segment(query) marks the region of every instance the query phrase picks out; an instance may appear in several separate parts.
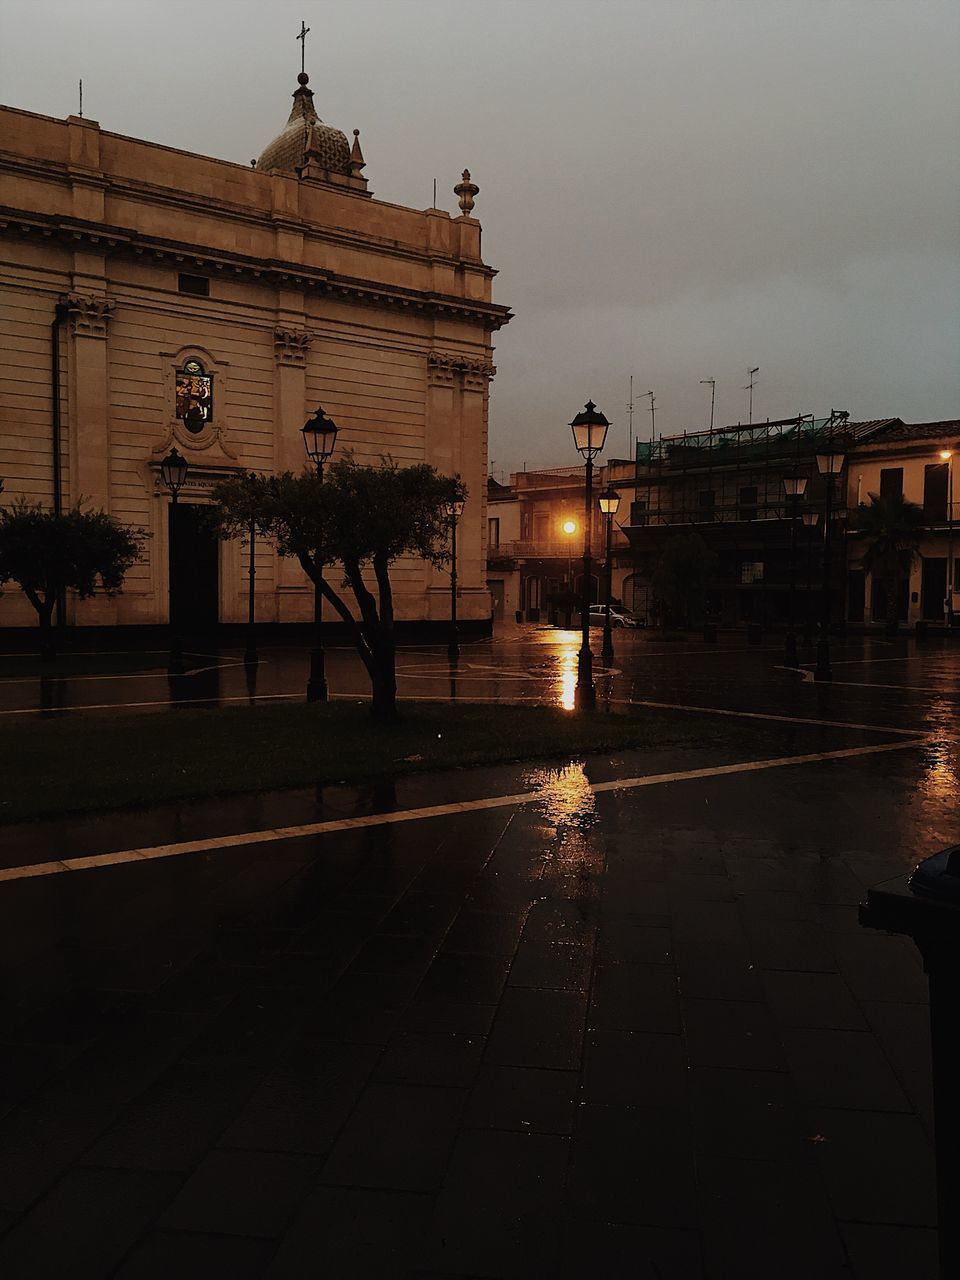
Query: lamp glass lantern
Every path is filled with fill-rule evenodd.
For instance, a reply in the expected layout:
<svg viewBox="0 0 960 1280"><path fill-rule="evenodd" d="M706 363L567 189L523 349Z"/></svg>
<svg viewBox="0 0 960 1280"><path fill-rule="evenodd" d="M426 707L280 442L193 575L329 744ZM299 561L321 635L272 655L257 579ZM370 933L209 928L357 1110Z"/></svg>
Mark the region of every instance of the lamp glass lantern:
<svg viewBox="0 0 960 1280"><path fill-rule="evenodd" d="M810 527L815 527L819 521L819 511L813 510L809 510L802 513L802 521L805 526Z"/></svg>
<svg viewBox="0 0 960 1280"><path fill-rule="evenodd" d="M615 516L620 504L620 494L614 489L612 485L608 485L608 487L598 495L598 502L601 513L607 516Z"/></svg>
<svg viewBox="0 0 960 1280"><path fill-rule="evenodd" d="M798 498L804 495L807 484L807 478L804 476L790 476L783 478L783 483L785 494L789 497Z"/></svg>
<svg viewBox="0 0 960 1280"><path fill-rule="evenodd" d="M576 415L570 425L572 429L576 447L583 457L590 461L602 451L609 423L604 414L598 410L592 400L587 402L584 409Z"/></svg>
<svg viewBox="0 0 960 1280"><path fill-rule="evenodd" d="M465 505L465 499L458 499L449 501L446 509L449 520L457 523L462 516Z"/></svg>
<svg viewBox="0 0 960 1280"><path fill-rule="evenodd" d="M160 464L161 479L170 492L175 495L185 483L189 469L189 465L176 448L173 448Z"/></svg>
<svg viewBox="0 0 960 1280"><path fill-rule="evenodd" d="M319 405L314 415L304 424L302 431L306 453L311 462L318 466L327 461L334 451L338 429L332 420Z"/></svg>
<svg viewBox="0 0 960 1280"><path fill-rule="evenodd" d="M819 473L823 475L840 475L845 461L845 453L840 450L835 451L825 450L816 454L816 459Z"/></svg>

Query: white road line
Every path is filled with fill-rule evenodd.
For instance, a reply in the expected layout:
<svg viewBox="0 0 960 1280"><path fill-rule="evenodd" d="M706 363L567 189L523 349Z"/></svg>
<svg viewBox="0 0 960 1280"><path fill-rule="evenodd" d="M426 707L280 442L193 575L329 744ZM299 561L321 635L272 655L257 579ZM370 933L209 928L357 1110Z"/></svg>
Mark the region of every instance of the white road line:
<svg viewBox="0 0 960 1280"><path fill-rule="evenodd" d="M752 712L694 705L669 703L649 700L624 700L610 699L611 703L619 705L647 706L653 708L674 710L777 722L888 733L905 736L912 736L920 732L916 729L852 722L810 718L771 713Z"/></svg>
<svg viewBox="0 0 960 1280"><path fill-rule="evenodd" d="M83 681L95 681L170 678L170 673L165 670L147 670L138 672L119 674L64 675L53 672L37 677L18 677L0 678L0 687L16 684L36 684L39 679L42 685L43 680L76 683ZM232 662L225 662L186 671L176 678L187 678L212 671L221 671L243 666L243 662L239 660Z"/></svg>
<svg viewBox="0 0 960 1280"><path fill-rule="evenodd" d="M863 682L839 681L833 680L832 684L843 687L890 690L927 694L939 697L943 696L950 697L960 693L960 689L936 689L898 684L891 684Z"/></svg>
<svg viewBox="0 0 960 1280"><path fill-rule="evenodd" d="M196 853L213 852L253 845L468 813L505 807L517 807L536 802L544 791L537 790L386 813L277 828L75 858L69 858L24 866L0 869L0 883ZM733 764L607 781L590 785L589 790L597 794L752 772L782 767L845 759L923 746L934 739L931 734L905 741L794 756L742 762Z"/></svg>

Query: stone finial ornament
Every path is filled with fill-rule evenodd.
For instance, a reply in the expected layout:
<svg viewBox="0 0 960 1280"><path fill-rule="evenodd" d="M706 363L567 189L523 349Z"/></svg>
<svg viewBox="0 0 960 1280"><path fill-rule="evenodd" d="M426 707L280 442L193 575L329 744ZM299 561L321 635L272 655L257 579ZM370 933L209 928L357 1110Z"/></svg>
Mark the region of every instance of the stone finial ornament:
<svg viewBox="0 0 960 1280"><path fill-rule="evenodd" d="M469 217L474 207L475 197L479 191L479 186L472 181L469 169L464 169L461 182L454 187L454 194L459 197L459 205L463 215Z"/></svg>
<svg viewBox="0 0 960 1280"><path fill-rule="evenodd" d="M350 155L349 163L351 172L354 177L359 177L365 164L359 141L359 129L353 129L353 136L354 139Z"/></svg>

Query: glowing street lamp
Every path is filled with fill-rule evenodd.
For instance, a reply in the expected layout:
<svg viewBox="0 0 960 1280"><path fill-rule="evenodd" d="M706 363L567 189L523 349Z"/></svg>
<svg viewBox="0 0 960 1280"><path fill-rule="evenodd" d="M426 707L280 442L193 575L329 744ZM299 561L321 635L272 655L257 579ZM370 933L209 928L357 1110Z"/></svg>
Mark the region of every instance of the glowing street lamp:
<svg viewBox="0 0 960 1280"><path fill-rule="evenodd" d="M310 668L306 695L308 701L327 701L328 689L325 674L325 656L323 646L323 598L321 585L323 572L322 555L318 547L317 578L314 584L314 642L310 655ZM314 415L303 425L302 434L307 457L314 464L318 476L322 483L324 465L334 451L338 429L319 405Z"/></svg>
<svg viewBox="0 0 960 1280"><path fill-rule="evenodd" d="M459 657L459 638L457 616L457 545L456 538L458 521L462 516L465 504L464 499L451 500L447 505L446 512L450 526L451 536L450 607L451 611L448 647L448 659L455 664Z"/></svg>
<svg viewBox="0 0 960 1280"><path fill-rule="evenodd" d="M612 532L613 520L620 505L620 496L610 483L607 488L599 495L598 502L601 513L606 516L605 601L605 614L602 649L602 655L606 658L612 658L614 654L610 613L612 589Z"/></svg>
<svg viewBox="0 0 960 1280"><path fill-rule="evenodd" d="M820 633L817 649L815 680L819 682L828 682L832 680L829 643L830 609L830 580L832 529L832 501L834 476L841 475L845 461L845 454L841 449L835 448L818 452L816 456L818 471L824 476L825 486L824 511L824 546Z"/></svg>
<svg viewBox="0 0 960 1280"><path fill-rule="evenodd" d="M175 512L179 491L185 485L190 466L175 447L160 463L160 479L171 494L170 527L172 531L177 519ZM168 603L170 636L169 643L168 673L172 675L181 675L185 672L179 635L178 620L174 615L174 602L172 564L168 570ZM173 546L173 539L169 537L169 545Z"/></svg>
<svg viewBox="0 0 960 1280"><path fill-rule="evenodd" d="M578 671L575 706L581 710L594 709L596 700L592 674L592 654L590 648L589 630L590 616L592 486L594 458L602 451L609 423L591 399L570 423L576 447L585 460L585 502L583 568L581 603L582 640L578 660Z"/></svg>
<svg viewBox="0 0 960 1280"><path fill-rule="evenodd" d="M946 449L939 451L939 457L948 464L948 539L947 578L947 586L944 604L945 625L949 628L952 621L952 596L954 581L953 530L953 469L952 464L953 450Z"/></svg>
<svg viewBox="0 0 960 1280"><path fill-rule="evenodd" d="M796 533L798 500L805 494L807 480L805 476L793 475L783 478L784 491L788 501L788 517L790 521L790 564L788 620L785 644L785 667L799 668L796 639L795 622L796 566Z"/></svg>

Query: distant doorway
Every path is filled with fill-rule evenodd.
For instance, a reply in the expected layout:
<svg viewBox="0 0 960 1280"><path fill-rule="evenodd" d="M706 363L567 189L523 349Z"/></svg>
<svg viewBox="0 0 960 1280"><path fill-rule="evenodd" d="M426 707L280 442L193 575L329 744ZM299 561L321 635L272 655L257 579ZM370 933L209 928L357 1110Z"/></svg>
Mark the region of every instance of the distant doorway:
<svg viewBox="0 0 960 1280"><path fill-rule="evenodd" d="M169 548L171 621L182 631L189 632L216 626L219 620L219 541L209 522L210 507L179 502L169 507Z"/></svg>
<svg viewBox="0 0 960 1280"><path fill-rule="evenodd" d="M922 557L921 593L921 612L923 619L932 621L942 619L944 615L944 601L946 596L947 574L947 561L945 557Z"/></svg>

